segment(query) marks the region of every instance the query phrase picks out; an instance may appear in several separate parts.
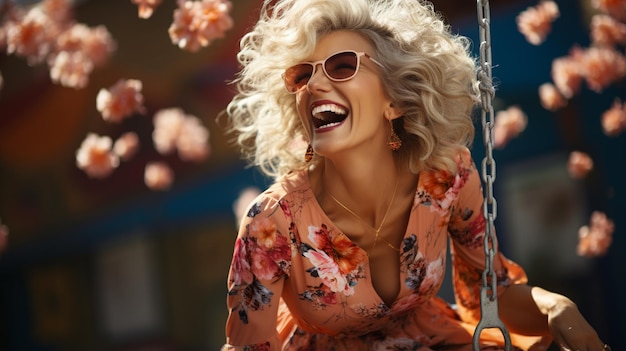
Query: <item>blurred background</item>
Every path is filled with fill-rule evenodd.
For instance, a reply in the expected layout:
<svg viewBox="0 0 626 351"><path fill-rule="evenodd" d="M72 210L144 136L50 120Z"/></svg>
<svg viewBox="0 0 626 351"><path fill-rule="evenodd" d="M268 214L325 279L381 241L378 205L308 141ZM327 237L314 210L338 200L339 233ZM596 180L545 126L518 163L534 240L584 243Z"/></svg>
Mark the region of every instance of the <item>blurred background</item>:
<svg viewBox="0 0 626 351"><path fill-rule="evenodd" d="M0 222L9 228L8 245L0 254L0 350L218 350L224 341L226 278L237 229L233 206L242 191L250 187L263 188L270 182L255 170L246 167L224 133L224 122L217 118L234 93L227 82L235 77L238 41L257 17L260 0L235 0L230 14L235 24L223 37L195 54L173 46L167 31L177 2L164 0L149 19L138 19L137 6L127 0L84 0L74 3L74 18L90 26L105 25L117 43L117 49L107 64L92 71L88 86L79 90L52 84L46 64L31 66L22 58L0 52L0 70L4 79L0 94ZM626 350L626 300L621 297L625 284L626 191L622 175L626 174L626 134L608 138L601 129L600 116L617 98L626 99L626 86L623 80L599 93L584 89L559 112L549 112L540 105L537 86L550 80L551 60L567 54L573 45L589 46L590 0L557 0L561 13L545 43L531 46L517 30L515 16L537 1L495 0L491 2L493 73L497 87L495 110L517 105L528 115L528 126L522 134L494 153L498 165L495 192L498 203L497 229L502 251L526 268L531 283L570 296L612 350ZM175 155L163 156L152 147L152 115L160 108L179 107L200 118L210 134L211 155L202 163L183 162ZM128 131L137 132L142 146L132 161L122 163L108 178L92 179L76 166L76 151L88 132L105 134L115 138ZM109 87L120 79L142 80L146 111L114 124L104 122L95 105L99 89ZM582 257L577 254L578 228L588 223L592 211L604 211L615 223L613 242L606 256ZM444 14L455 32L468 36L478 47L478 28L475 2L435 0L435 7ZM144 183L144 166L151 161L165 161L174 171L175 181L169 190L150 190ZM585 179L573 180L566 171L570 151L581 150L593 157L594 169ZM473 153L479 165L485 153L479 120ZM451 300L449 281L440 294Z"/></svg>

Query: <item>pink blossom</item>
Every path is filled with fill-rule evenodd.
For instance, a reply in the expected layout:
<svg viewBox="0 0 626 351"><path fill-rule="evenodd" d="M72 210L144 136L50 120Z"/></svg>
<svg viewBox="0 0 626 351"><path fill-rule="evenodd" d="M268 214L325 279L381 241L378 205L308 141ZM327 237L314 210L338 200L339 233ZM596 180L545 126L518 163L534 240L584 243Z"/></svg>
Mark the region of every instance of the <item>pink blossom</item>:
<svg viewBox="0 0 626 351"><path fill-rule="evenodd" d="M200 122L198 118L191 116L187 116L184 120L176 142L176 146L178 150L179 157L184 161L200 162L206 159L209 155L210 150L208 142L209 134L207 130Z"/></svg>
<svg viewBox="0 0 626 351"><path fill-rule="evenodd" d="M264 248L257 246L252 250L251 254L252 266L251 264L252 273L260 279L269 280L275 277L279 269L278 265L273 261L267 253Z"/></svg>
<svg viewBox="0 0 626 351"><path fill-rule="evenodd" d="M336 292L342 292L347 296L354 294L354 289L348 283L345 277L341 273L337 263L323 251L309 250L302 255L308 258L316 269L320 279L322 280L323 284L330 288L331 291Z"/></svg>
<svg viewBox="0 0 626 351"><path fill-rule="evenodd" d="M626 19L626 0L592 0L591 3L594 8L608 14L613 17L617 19L622 20Z"/></svg>
<svg viewBox="0 0 626 351"><path fill-rule="evenodd" d="M494 146L497 148L502 148L512 139L516 137L526 128L527 122L527 117L523 111L517 106L512 106L505 110L497 112L495 119L494 130Z"/></svg>
<svg viewBox="0 0 626 351"><path fill-rule="evenodd" d="M253 276L250 265L247 259L247 252L246 241L241 239L237 239L235 243L230 280L234 285L239 286L244 285L248 285L253 282Z"/></svg>
<svg viewBox="0 0 626 351"><path fill-rule="evenodd" d="M560 109L567 105L567 101L559 91L553 84L549 83L544 83L538 89L540 100L541 105L547 110L551 111L555 111Z"/></svg>
<svg viewBox="0 0 626 351"><path fill-rule="evenodd" d="M179 155L182 160L199 162L207 158L209 154L209 147L208 142L209 134L207 129L201 124L199 119L192 115L187 115L179 108L171 108L158 111L154 116L153 120L154 128L152 136L155 147L160 154L169 154L177 150Z"/></svg>
<svg viewBox="0 0 626 351"><path fill-rule="evenodd" d="M144 180L147 187L153 190L165 190L169 189L174 179L174 175L172 170L166 163L162 162L150 162L145 166Z"/></svg>
<svg viewBox="0 0 626 351"><path fill-rule="evenodd" d="M77 167L85 171L87 175L93 178L104 178L111 174L114 169L118 167L119 163L119 157L111 152L112 140L107 136L99 136L93 133L89 133L86 138L82 143L76 154Z"/></svg>
<svg viewBox="0 0 626 351"><path fill-rule="evenodd" d="M626 45L626 24L618 21L612 17L607 15L597 14L592 17L591 24L591 37L594 44L602 46L613 46L617 44Z"/></svg>
<svg viewBox="0 0 626 351"><path fill-rule="evenodd" d="M570 153L568 161L567 167L569 175L573 178L578 179L584 178L593 168L593 161L589 155L583 152L578 151L574 151Z"/></svg>
<svg viewBox="0 0 626 351"><path fill-rule="evenodd" d="M612 237L614 230L614 224L603 212L595 211L591 214L590 225L582 226L579 230L579 240L577 248L577 252L579 256L593 257L605 255L612 242Z"/></svg>
<svg viewBox="0 0 626 351"><path fill-rule="evenodd" d="M114 122L119 122L134 113L145 113L145 108L143 105L142 82L138 80L129 79L127 80L120 80L108 90L102 88L97 95L97 110L100 111L105 121Z"/></svg>
<svg viewBox="0 0 626 351"><path fill-rule="evenodd" d="M56 51L59 52L67 51L72 52L82 52L88 60L92 62L95 66L101 66L107 61L118 46L105 26L99 26L92 28L80 23L76 23L61 33L57 40Z"/></svg>
<svg viewBox="0 0 626 351"><path fill-rule="evenodd" d="M135 132L126 132L115 141L113 148L114 153L119 156L122 161L127 161L133 157L136 153L139 147L139 138Z"/></svg>
<svg viewBox="0 0 626 351"><path fill-rule="evenodd" d="M138 5L138 15L140 18L147 19L151 17L155 9L161 4L162 0L131 0L131 2L137 5Z"/></svg>
<svg viewBox="0 0 626 351"><path fill-rule="evenodd" d="M256 217L255 220L250 223L249 228L250 235L256 239L257 244L265 249L270 249L273 247L277 237L277 230L276 226L273 221L268 218L262 218Z"/></svg>
<svg viewBox="0 0 626 351"><path fill-rule="evenodd" d="M530 7L518 15L516 19L518 29L525 37L528 42L534 45L539 45L544 42L548 34L550 33L553 21L560 16L558 5L553 1L542 1L534 7Z"/></svg>
<svg viewBox="0 0 626 351"><path fill-rule="evenodd" d="M610 109L604 112L601 119L601 122L604 133L608 136L617 136L626 129L626 103L624 106L618 99Z"/></svg>
<svg viewBox="0 0 626 351"><path fill-rule="evenodd" d="M29 65L34 65L43 61L51 51L54 46L55 35L58 30L56 24L38 7L34 7L25 15L16 21L9 21L6 25L6 33L7 53L16 55L27 59Z"/></svg>
<svg viewBox="0 0 626 351"><path fill-rule="evenodd" d="M152 137L155 147L160 154L171 154L176 148L176 142L182 128L182 126L186 117L182 109L176 108L170 108L157 111L153 118L154 131L153 129Z"/></svg>
<svg viewBox="0 0 626 351"><path fill-rule="evenodd" d="M596 92L600 92L609 85L625 77L626 77L626 57L614 49L606 47L592 47L583 51L581 59L582 69L586 82L590 89Z"/></svg>
<svg viewBox="0 0 626 351"><path fill-rule="evenodd" d="M49 16L51 20L62 25L63 24L68 22L73 18L72 9L72 5L70 0L45 0L40 3L40 5L44 13L45 13Z"/></svg>
<svg viewBox="0 0 626 351"><path fill-rule="evenodd" d="M50 63L50 77L53 82L62 86L78 89L83 88L88 85L89 77L93 69L93 63L85 57L85 55L81 52L68 52L64 51L54 56L54 58Z"/></svg>
<svg viewBox="0 0 626 351"><path fill-rule="evenodd" d="M555 86L565 99L570 99L579 92L582 82L582 74L579 63L576 60L569 56L556 58L552 62L551 75Z"/></svg>
<svg viewBox="0 0 626 351"><path fill-rule="evenodd" d="M312 225L308 225L308 238L311 242L315 248L321 249L325 251L331 251L331 244L330 235L327 230L327 227L323 225L320 227Z"/></svg>
<svg viewBox="0 0 626 351"><path fill-rule="evenodd" d="M229 14L232 4L227 0L207 0L193 1L177 0L178 7L174 12L174 20L168 31L172 42L182 49L193 52L197 51L202 47L208 46L214 39L223 37L225 32L233 26L233 22Z"/></svg>

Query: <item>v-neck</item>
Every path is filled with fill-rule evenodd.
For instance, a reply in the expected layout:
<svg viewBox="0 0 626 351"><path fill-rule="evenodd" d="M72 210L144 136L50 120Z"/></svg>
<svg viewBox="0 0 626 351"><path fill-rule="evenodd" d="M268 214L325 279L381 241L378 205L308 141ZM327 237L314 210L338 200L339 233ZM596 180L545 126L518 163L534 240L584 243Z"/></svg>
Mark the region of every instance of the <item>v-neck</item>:
<svg viewBox="0 0 626 351"><path fill-rule="evenodd" d="M312 189L308 172L304 171L303 178L305 182L305 190L310 193L311 201L321 215L323 221L329 225L334 230L352 243L365 253L366 260L364 270L365 268L368 278L366 284L367 288L373 296L377 299L379 303L384 305L388 308L391 308L398 300L407 295L408 289L405 284L402 283L405 274L400 269L398 272L400 285L400 289L390 305L385 302L373 285L373 281L370 266L370 258L366 250L361 247L342 231L326 213L317 199ZM413 200L410 211L407 226L404 231L403 240L411 233L409 229L414 219L415 213L415 200ZM414 191L414 199L420 186L421 175L420 173ZM402 263L402 253L398 256L400 266ZM399 249L402 250L403 246L401 242Z"/></svg>

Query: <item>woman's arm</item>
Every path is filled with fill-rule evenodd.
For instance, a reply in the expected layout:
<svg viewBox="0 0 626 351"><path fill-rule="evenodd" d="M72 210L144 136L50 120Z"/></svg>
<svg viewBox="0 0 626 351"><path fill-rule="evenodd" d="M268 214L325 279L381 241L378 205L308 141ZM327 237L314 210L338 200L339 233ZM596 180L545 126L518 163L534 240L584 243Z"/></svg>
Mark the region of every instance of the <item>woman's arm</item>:
<svg viewBox="0 0 626 351"><path fill-rule="evenodd" d="M579 350L598 351L605 350L604 345L593 328L589 324L582 315L575 304L568 297L537 287L533 287L523 284L516 284L508 287L499 297L498 306L501 319L510 330L521 334L532 335L552 335L556 343L565 350Z"/></svg>

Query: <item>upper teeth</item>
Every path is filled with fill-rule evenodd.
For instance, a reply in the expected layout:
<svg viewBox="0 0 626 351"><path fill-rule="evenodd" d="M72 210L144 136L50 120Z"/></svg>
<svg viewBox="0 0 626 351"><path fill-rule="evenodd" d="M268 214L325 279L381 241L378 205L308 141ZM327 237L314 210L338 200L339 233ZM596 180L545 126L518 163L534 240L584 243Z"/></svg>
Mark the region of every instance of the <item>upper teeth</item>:
<svg viewBox="0 0 626 351"><path fill-rule="evenodd" d="M318 114L325 112L332 112L336 114L346 114L347 112L346 110L336 105L332 104L322 104L324 105L315 106L312 110L312 115L318 118L322 119L320 115Z"/></svg>

